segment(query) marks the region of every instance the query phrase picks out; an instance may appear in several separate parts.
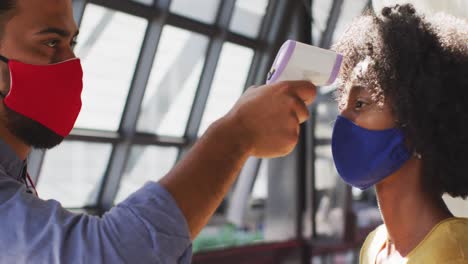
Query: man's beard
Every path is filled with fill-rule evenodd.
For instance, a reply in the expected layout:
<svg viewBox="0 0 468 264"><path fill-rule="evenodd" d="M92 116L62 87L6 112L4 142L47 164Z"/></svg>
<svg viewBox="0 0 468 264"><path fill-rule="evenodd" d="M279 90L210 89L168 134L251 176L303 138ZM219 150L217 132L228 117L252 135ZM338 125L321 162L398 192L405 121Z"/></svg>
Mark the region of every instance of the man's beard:
<svg viewBox="0 0 468 264"><path fill-rule="evenodd" d="M37 122L14 111L4 104L6 121L6 127L13 135L17 137L26 144L34 148L39 149L49 149L54 147L61 143L64 139L64 137L57 134L48 128Z"/></svg>

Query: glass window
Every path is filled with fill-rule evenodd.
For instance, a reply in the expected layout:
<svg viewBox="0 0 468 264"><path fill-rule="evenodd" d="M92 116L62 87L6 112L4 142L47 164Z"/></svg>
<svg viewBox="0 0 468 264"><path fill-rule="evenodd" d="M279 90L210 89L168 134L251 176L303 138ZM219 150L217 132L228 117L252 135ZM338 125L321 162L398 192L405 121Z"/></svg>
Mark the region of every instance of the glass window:
<svg viewBox="0 0 468 264"><path fill-rule="evenodd" d="M174 147L140 146L134 146L131 151L129 160L122 178L115 201L116 204L123 200L132 193L144 185L147 181L157 181L165 175L174 165L177 158L178 150Z"/></svg>
<svg viewBox="0 0 468 264"><path fill-rule="evenodd" d="M262 160L252 189L247 193L247 197L243 197L237 196L243 206L242 208L236 206L241 204L232 205L237 202L232 200L236 195L231 194L229 198L232 202L227 202L229 207L236 207L234 210L227 213L223 216L215 216L216 220L212 220L213 225L209 225L203 229L198 237L194 240L193 247L194 252L199 252L228 247L241 246L266 241L264 236L265 216L265 212L268 205L266 202L267 197L268 169L268 160ZM249 175L250 178L256 175Z"/></svg>
<svg viewBox="0 0 468 264"><path fill-rule="evenodd" d="M346 184L339 178L334 165L330 145L325 145L315 147L316 154L315 167L315 189L317 201L317 210L315 216L317 234L321 236L334 237L342 237L344 230L344 210L346 195Z"/></svg>
<svg viewBox="0 0 468 264"><path fill-rule="evenodd" d="M320 43L321 37L326 28L329 15L332 5L333 1L327 0L314 0L312 4L312 11L313 19L312 24L313 22L312 31L312 38L315 45L319 45Z"/></svg>
<svg viewBox="0 0 468 264"><path fill-rule="evenodd" d="M268 194L268 189L267 191L268 183L268 160L265 159L261 161L259 171L258 169L257 177L254 184L252 192L252 199L266 199Z"/></svg>
<svg viewBox="0 0 468 264"><path fill-rule="evenodd" d="M258 0L254 1L248 0L237 0L230 27L230 29L234 32L245 35L252 38L256 38L258 35L269 1L267 0Z"/></svg>
<svg viewBox="0 0 468 264"><path fill-rule="evenodd" d="M200 127L199 135L203 134L211 123L225 114L229 111L243 92L246 80L254 53L252 49L231 43L225 43L222 50L210 93Z"/></svg>
<svg viewBox="0 0 468 264"><path fill-rule="evenodd" d="M460 198L454 198L452 197L448 194L444 194L443 197L444 200L453 215L457 217L468 217L468 201L464 199Z"/></svg>
<svg viewBox="0 0 468 264"><path fill-rule="evenodd" d="M353 19L361 14L365 8L366 5L368 1L366 0L344 0L341 10L341 12L340 16L336 25L335 31L333 33L333 43L335 43L344 31L349 24L351 23Z"/></svg>
<svg viewBox="0 0 468 264"><path fill-rule="evenodd" d="M218 9L220 4L220 0L172 0L170 8L171 12L194 19L198 20L205 23L212 23L215 21Z"/></svg>
<svg viewBox="0 0 468 264"><path fill-rule="evenodd" d="M39 195L42 199L54 199L60 201L64 207L73 208L78 208L95 205L101 182L107 166L111 151L111 145L107 144L90 143L70 141L66 141L57 147L46 152L45 157L37 187Z"/></svg>
<svg viewBox="0 0 468 264"><path fill-rule="evenodd" d="M184 135L185 130L204 63L206 50L208 41L207 37L174 27L170 26L165 26L161 38L146 91L138 124L138 130L141 131L180 137Z"/></svg>
<svg viewBox="0 0 468 264"><path fill-rule="evenodd" d="M329 101L320 103L317 106L316 122L315 131L315 137L319 139L331 139L334 123L336 118L339 113L337 105L333 100L330 95Z"/></svg>
<svg viewBox="0 0 468 264"><path fill-rule="evenodd" d="M122 113L134 72L147 24L145 19L136 17L92 4L88 4L86 8L81 26L76 53L82 60L84 72L83 109L76 123L76 127L107 130L117 130L120 124Z"/></svg>
<svg viewBox="0 0 468 264"><path fill-rule="evenodd" d="M315 189L317 200L317 211L315 212L316 230L317 234L321 236L334 237L341 237L344 231L344 210L346 194L346 185L339 177L334 164L330 145L320 145L315 147ZM322 102L317 105L317 110L315 131L315 137L319 139L331 139L333 127L338 113L337 103L330 99L329 101Z"/></svg>

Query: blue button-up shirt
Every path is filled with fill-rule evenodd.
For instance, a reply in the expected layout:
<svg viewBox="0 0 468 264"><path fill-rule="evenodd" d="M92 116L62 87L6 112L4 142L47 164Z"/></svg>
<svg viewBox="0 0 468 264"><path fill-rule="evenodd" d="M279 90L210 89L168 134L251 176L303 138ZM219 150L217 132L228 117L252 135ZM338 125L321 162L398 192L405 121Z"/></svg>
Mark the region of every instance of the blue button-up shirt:
<svg viewBox="0 0 468 264"><path fill-rule="evenodd" d="M182 213L169 193L157 183L150 182L101 217L73 213L64 209L59 202L52 200L44 201L32 194L21 181L21 176L24 165L24 161L20 160L9 146L0 141L0 263L4 264L39 263L94 263L190 263L192 252L191 243L188 226Z"/></svg>

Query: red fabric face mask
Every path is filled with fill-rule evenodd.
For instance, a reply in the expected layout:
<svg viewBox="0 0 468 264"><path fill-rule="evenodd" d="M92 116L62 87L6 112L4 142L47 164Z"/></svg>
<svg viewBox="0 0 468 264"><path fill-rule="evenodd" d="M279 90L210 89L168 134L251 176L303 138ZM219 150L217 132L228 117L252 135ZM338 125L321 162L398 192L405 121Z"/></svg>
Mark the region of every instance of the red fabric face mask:
<svg viewBox="0 0 468 264"><path fill-rule="evenodd" d="M81 109L81 94L83 86L83 73L80 60L76 58L54 64L42 65L34 65L8 59L0 55L0 60L8 64L10 72L10 92L4 97L4 102L10 109L39 123L53 131L57 134L64 137L68 136L74 125Z"/></svg>

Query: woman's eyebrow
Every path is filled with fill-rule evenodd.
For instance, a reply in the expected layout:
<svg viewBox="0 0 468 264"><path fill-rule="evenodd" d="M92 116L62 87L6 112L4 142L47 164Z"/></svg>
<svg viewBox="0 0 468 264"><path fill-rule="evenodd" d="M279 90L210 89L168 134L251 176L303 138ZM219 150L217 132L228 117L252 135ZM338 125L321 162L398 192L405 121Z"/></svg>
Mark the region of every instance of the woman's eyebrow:
<svg viewBox="0 0 468 264"><path fill-rule="evenodd" d="M371 91L368 86L367 86L360 84L354 84L353 86L352 84L349 92L355 94L355 95L359 94L360 95L365 96L369 95L370 96L372 92Z"/></svg>
<svg viewBox="0 0 468 264"><path fill-rule="evenodd" d="M351 91L360 92L364 90L365 92L366 88L366 87L360 84L353 84L350 89Z"/></svg>

